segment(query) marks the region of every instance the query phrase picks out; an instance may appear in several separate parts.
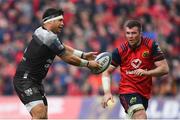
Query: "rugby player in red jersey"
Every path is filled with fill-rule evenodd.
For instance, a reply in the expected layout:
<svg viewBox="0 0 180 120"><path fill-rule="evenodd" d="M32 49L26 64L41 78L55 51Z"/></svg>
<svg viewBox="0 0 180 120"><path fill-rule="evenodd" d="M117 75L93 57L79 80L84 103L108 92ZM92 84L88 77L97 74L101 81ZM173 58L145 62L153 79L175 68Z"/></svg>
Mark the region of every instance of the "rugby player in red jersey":
<svg viewBox="0 0 180 120"><path fill-rule="evenodd" d="M124 28L125 30L125 35L126 41L120 45L119 46L119 47L114 49L112 53L112 62L110 66L102 75L102 81L104 93L104 96L102 101L102 105L104 108L108 106L107 102L110 100L114 101L113 100L113 99L110 88L110 76L113 71L119 66L120 66L120 71L122 79L120 80L119 89L119 95L120 101L125 110L125 111L129 117L129 118L136 119L147 119L146 110L148 106L148 101L150 97L152 84L152 77L155 76L161 76L166 74L169 72L169 68L166 60L157 42L150 39L142 36L141 34L142 26L140 22L136 20L128 20L125 24Z"/></svg>

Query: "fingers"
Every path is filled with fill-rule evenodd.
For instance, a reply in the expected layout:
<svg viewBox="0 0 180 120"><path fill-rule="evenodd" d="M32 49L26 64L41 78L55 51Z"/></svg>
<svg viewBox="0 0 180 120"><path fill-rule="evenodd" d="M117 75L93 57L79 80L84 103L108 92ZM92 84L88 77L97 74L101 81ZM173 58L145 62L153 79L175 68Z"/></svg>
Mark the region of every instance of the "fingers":
<svg viewBox="0 0 180 120"><path fill-rule="evenodd" d="M111 97L111 100L114 104L114 100L113 97Z"/></svg>
<svg viewBox="0 0 180 120"><path fill-rule="evenodd" d="M99 63L95 69L97 70L101 70L102 68L102 67Z"/></svg>
<svg viewBox="0 0 180 120"><path fill-rule="evenodd" d="M143 76L144 75L144 71L139 69L135 70L134 69L134 74L138 76Z"/></svg>
<svg viewBox="0 0 180 120"><path fill-rule="evenodd" d="M96 55L100 54L98 53L100 52L91 52L91 54Z"/></svg>
<svg viewBox="0 0 180 120"><path fill-rule="evenodd" d="M108 106L108 102L110 102L114 103L114 101L113 97L109 97L111 98L105 98L101 101L103 102L101 103L103 108L109 107Z"/></svg>
<svg viewBox="0 0 180 120"><path fill-rule="evenodd" d="M106 108L107 104L106 100L105 99L104 97L101 103L102 107L105 108Z"/></svg>
<svg viewBox="0 0 180 120"><path fill-rule="evenodd" d="M97 56L99 53L97 52L89 52L85 53L85 58L89 60L94 60Z"/></svg>
<svg viewBox="0 0 180 120"><path fill-rule="evenodd" d="M103 108L106 108L107 104L104 100L101 104Z"/></svg>
<svg viewBox="0 0 180 120"><path fill-rule="evenodd" d="M96 62L95 68L96 66L95 70L96 68L97 70L102 68L102 65L98 62L94 61Z"/></svg>
<svg viewBox="0 0 180 120"><path fill-rule="evenodd" d="M97 56L99 53L100 52L91 52L92 56L93 61Z"/></svg>
<svg viewBox="0 0 180 120"><path fill-rule="evenodd" d="M88 69L89 67L92 71L93 69L98 70L102 68L102 67L98 62L94 61L89 61Z"/></svg>
<svg viewBox="0 0 180 120"><path fill-rule="evenodd" d="M109 105L106 103L109 101L103 100L102 104L101 102L103 108L105 108Z"/></svg>
<svg viewBox="0 0 180 120"><path fill-rule="evenodd" d="M98 62L97 61L98 65L97 67L100 68L103 66Z"/></svg>
<svg viewBox="0 0 180 120"><path fill-rule="evenodd" d="M138 76L142 76L144 74L140 72L135 72L134 74Z"/></svg>

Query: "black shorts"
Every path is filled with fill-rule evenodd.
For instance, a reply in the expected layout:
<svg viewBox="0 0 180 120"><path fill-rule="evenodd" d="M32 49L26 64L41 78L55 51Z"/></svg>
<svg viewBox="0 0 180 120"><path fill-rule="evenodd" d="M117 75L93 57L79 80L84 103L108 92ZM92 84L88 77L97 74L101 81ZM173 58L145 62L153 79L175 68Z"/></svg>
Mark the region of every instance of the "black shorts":
<svg viewBox="0 0 180 120"><path fill-rule="evenodd" d="M28 78L15 77L13 81L14 88L18 96L23 103L24 104L26 104L30 102L39 100L43 100L45 106L46 105L47 107L47 100L45 96L44 88L42 84L43 83L36 83L34 79Z"/></svg>
<svg viewBox="0 0 180 120"><path fill-rule="evenodd" d="M130 107L133 105L138 104L142 104L144 106L145 110L147 109L148 105L148 99L147 99L141 95L137 93L132 93L130 94L120 94L119 98L122 105L125 110L126 114L127 112L127 111L129 108Z"/></svg>

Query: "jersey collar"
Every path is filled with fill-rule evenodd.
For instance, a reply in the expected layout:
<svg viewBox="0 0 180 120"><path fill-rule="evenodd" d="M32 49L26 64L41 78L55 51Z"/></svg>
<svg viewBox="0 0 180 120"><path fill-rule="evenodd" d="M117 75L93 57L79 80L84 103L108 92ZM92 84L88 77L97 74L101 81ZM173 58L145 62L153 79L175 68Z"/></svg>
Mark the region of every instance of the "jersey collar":
<svg viewBox="0 0 180 120"><path fill-rule="evenodd" d="M141 41L139 45L134 48L128 43L128 45L131 50L135 50L140 47L142 43L143 37L141 37Z"/></svg>

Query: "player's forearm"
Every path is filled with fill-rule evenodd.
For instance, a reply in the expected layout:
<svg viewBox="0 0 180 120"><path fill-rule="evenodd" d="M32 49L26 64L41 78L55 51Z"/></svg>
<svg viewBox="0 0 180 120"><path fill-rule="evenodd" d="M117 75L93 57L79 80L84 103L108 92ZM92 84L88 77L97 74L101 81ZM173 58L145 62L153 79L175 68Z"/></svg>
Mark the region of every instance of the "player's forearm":
<svg viewBox="0 0 180 120"><path fill-rule="evenodd" d="M64 45L67 52L68 50L69 54L74 54L72 55L76 56L80 58L83 58L84 52L79 50L77 50L69 46L65 45Z"/></svg>
<svg viewBox="0 0 180 120"><path fill-rule="evenodd" d="M104 94L111 93L110 84L111 80L110 75L106 70L102 75L102 84L104 92Z"/></svg>
<svg viewBox="0 0 180 120"><path fill-rule="evenodd" d="M62 60L72 65L77 66L84 67L88 67L89 61L82 59L74 55L67 50L64 52L66 53L61 56L59 56Z"/></svg>
<svg viewBox="0 0 180 120"><path fill-rule="evenodd" d="M82 67L88 67L89 61L79 58L80 57L75 56L71 55L73 56L68 57L65 59L63 60L66 62L72 65Z"/></svg>
<svg viewBox="0 0 180 120"><path fill-rule="evenodd" d="M167 74L168 74L169 70L169 67L165 65L161 66L160 66L154 69L150 70L147 71L147 74L151 76L157 76L155 77L161 76Z"/></svg>
<svg viewBox="0 0 180 120"><path fill-rule="evenodd" d="M102 83L103 89L105 94L109 94L110 93L111 95L111 86L110 88L111 84L111 76L112 72L116 69L116 67L112 65L111 64L105 72L103 72L102 77Z"/></svg>

